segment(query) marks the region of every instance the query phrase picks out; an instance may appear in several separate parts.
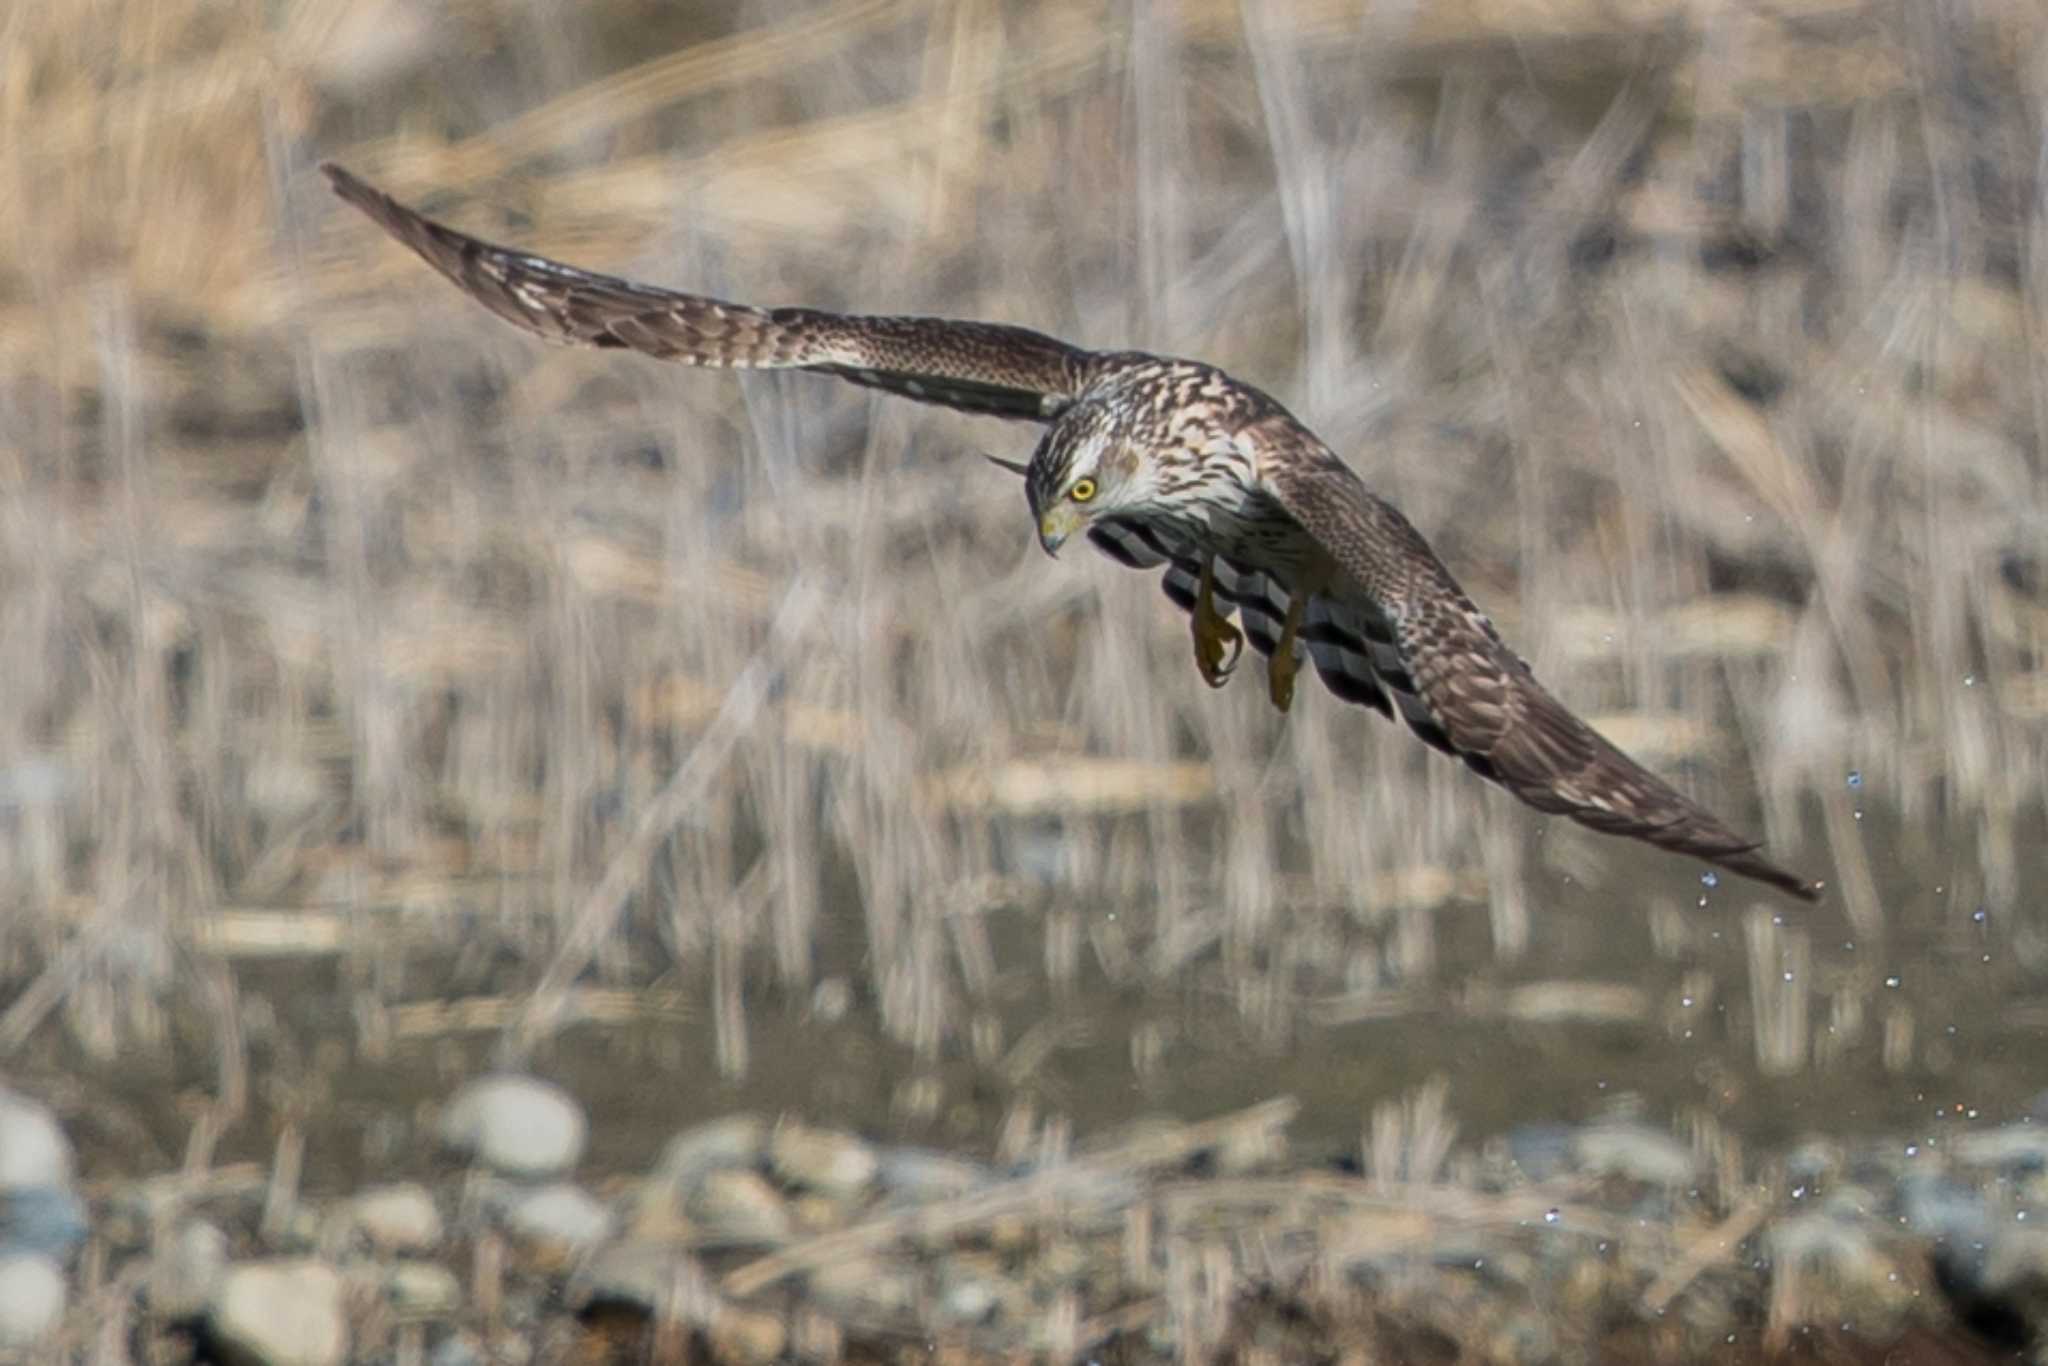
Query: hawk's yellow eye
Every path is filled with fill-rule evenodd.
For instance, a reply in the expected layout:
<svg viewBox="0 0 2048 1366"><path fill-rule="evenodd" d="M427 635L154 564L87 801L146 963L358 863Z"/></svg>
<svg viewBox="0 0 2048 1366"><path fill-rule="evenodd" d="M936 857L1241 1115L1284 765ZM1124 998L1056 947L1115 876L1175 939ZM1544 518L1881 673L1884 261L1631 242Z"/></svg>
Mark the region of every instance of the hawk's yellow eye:
<svg viewBox="0 0 2048 1366"><path fill-rule="evenodd" d="M1095 495L1097 491L1096 482L1091 478L1084 477L1076 482L1072 487L1069 495L1074 501L1084 503L1090 501Z"/></svg>

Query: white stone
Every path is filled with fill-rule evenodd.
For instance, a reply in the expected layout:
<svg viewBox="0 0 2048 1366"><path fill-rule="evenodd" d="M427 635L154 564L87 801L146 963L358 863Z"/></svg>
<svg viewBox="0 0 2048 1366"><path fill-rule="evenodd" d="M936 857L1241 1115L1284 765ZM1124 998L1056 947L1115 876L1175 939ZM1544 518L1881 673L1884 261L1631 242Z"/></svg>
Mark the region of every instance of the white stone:
<svg viewBox="0 0 2048 1366"><path fill-rule="evenodd" d="M390 1251L418 1251L430 1249L439 1243L443 1230L441 1218L430 1193L422 1186L411 1182L371 1188L358 1195L351 1203L354 1224L373 1245Z"/></svg>
<svg viewBox="0 0 2048 1366"><path fill-rule="evenodd" d="M1670 1187L1681 1186L1694 1179L1698 1164L1691 1150L1668 1134L1631 1122L1598 1123L1576 1133L1572 1142L1572 1154L1583 1168L1596 1174L1621 1176L1651 1185Z"/></svg>
<svg viewBox="0 0 2048 1366"><path fill-rule="evenodd" d="M776 1127L769 1144L769 1164L781 1180L839 1199L849 1199L858 1195L875 1181L880 1165L874 1149L858 1137L838 1131L812 1128L796 1122L786 1122Z"/></svg>
<svg viewBox="0 0 2048 1366"><path fill-rule="evenodd" d="M400 1260L389 1269L386 1279L386 1293L394 1311L402 1317L417 1319L450 1316L460 1308L462 1299L460 1283L453 1272L435 1263L415 1260Z"/></svg>
<svg viewBox="0 0 2048 1366"><path fill-rule="evenodd" d="M53 1330L63 1316L67 1289L61 1269L53 1260L35 1254L0 1255L0 1347L24 1347L37 1343Z"/></svg>
<svg viewBox="0 0 2048 1366"><path fill-rule="evenodd" d="M217 1340L264 1366L337 1366L348 1357L348 1333L343 1311L344 1284L337 1270L320 1263L301 1259L246 1263L233 1267L224 1276L209 1314L209 1327Z"/></svg>
<svg viewBox="0 0 2048 1366"><path fill-rule="evenodd" d="M15 1091L0 1089L0 1190L46 1187L68 1188L72 1178L71 1148L51 1109Z"/></svg>
<svg viewBox="0 0 2048 1366"><path fill-rule="evenodd" d="M450 1102L442 1118L441 1135L447 1146L471 1155L500 1173L517 1176L549 1176L571 1168L581 1155L587 1132L586 1120L575 1100L558 1086L530 1077L502 1074L479 1079L463 1087Z"/></svg>
<svg viewBox="0 0 2048 1366"><path fill-rule="evenodd" d="M656 1179L672 1183L676 1190L687 1195L705 1173L716 1168L753 1166L762 1158L769 1124L758 1115L742 1113L714 1119L677 1134L667 1144L655 1169Z"/></svg>
<svg viewBox="0 0 2048 1366"><path fill-rule="evenodd" d="M599 1243L611 1236L615 1222L611 1210L580 1188L567 1183L554 1183L516 1196L505 1209L505 1223L513 1232L533 1240L579 1247Z"/></svg>

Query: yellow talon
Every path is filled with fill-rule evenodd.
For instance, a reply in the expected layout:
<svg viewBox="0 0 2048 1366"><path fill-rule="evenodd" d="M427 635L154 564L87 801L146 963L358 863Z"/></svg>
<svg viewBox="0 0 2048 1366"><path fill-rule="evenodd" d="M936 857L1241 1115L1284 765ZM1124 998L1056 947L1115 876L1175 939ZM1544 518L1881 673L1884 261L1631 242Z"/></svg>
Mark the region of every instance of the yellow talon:
<svg viewBox="0 0 2048 1366"><path fill-rule="evenodd" d="M1269 659L1269 692L1273 703L1283 714L1289 710L1294 693L1296 677L1300 666L1295 653L1296 641L1303 618L1308 594L1297 587L1289 596L1289 605L1281 637Z"/></svg>
<svg viewBox="0 0 2048 1366"><path fill-rule="evenodd" d="M1295 679L1300 667L1290 650L1276 651L1269 660L1269 686L1271 701L1283 714L1289 710L1295 689Z"/></svg>
<svg viewBox="0 0 2048 1366"><path fill-rule="evenodd" d="M1204 559L1198 596L1192 612L1192 627L1197 666L1205 682L1212 688L1222 687L1233 671L1243 650L1244 636L1231 622L1217 611L1214 600L1212 562Z"/></svg>

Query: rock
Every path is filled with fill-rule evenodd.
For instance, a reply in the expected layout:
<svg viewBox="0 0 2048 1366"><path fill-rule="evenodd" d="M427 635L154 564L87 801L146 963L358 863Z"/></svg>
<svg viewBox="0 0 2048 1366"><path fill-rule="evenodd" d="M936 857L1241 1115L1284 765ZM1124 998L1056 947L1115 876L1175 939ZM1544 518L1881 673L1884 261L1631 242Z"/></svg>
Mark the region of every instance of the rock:
<svg viewBox="0 0 2048 1366"><path fill-rule="evenodd" d="M194 1219L181 1224L156 1252L147 1283L148 1302L153 1312L167 1319L180 1320L198 1317L212 1300L229 1262L229 1238L220 1228L206 1221Z"/></svg>
<svg viewBox="0 0 2048 1366"><path fill-rule="evenodd" d="M2048 1168L2048 1125L2023 1122L1965 1134L1955 1141L1951 1150L1957 1161L1970 1165L2032 1171Z"/></svg>
<svg viewBox="0 0 2048 1366"><path fill-rule="evenodd" d="M1693 1152L1670 1135L1638 1124L1620 1122L1598 1124L1579 1130L1572 1141L1572 1155L1583 1169L1599 1174L1617 1176L1655 1186L1672 1187L1688 1184L1694 1177L1697 1168Z"/></svg>
<svg viewBox="0 0 2048 1366"><path fill-rule="evenodd" d="M524 1239L553 1245L562 1250L584 1247L604 1241L612 1235L616 1223L609 1207L571 1183L554 1183L515 1195L506 1205L503 1218L507 1227Z"/></svg>
<svg viewBox="0 0 2048 1366"><path fill-rule="evenodd" d="M769 1141L768 1157L771 1171L783 1181L839 1199L851 1199L862 1193L875 1181L881 1166L873 1147L853 1135L786 1122L778 1126Z"/></svg>
<svg viewBox="0 0 2048 1366"><path fill-rule="evenodd" d="M1776 1276L1813 1276L1820 1284L1810 1287L1802 1308L1807 1319L1849 1318L1866 1324L1894 1316L1915 1291L1901 1280L1893 1263L1880 1252L1869 1229L1825 1214L1811 1214L1777 1220L1766 1232L1765 1241ZM1834 1297L1829 1301L1814 1298L1824 1290Z"/></svg>
<svg viewBox="0 0 2048 1366"><path fill-rule="evenodd" d="M903 1203L917 1203L955 1198L968 1194L989 1184L993 1177L986 1168L970 1161L923 1149L897 1147L885 1150L880 1158L879 1179L884 1189Z"/></svg>
<svg viewBox="0 0 2048 1366"><path fill-rule="evenodd" d="M807 1279L811 1294L821 1303L858 1320L892 1321L908 1316L918 1301L919 1282L913 1273L878 1258L851 1256L837 1259L813 1271Z"/></svg>
<svg viewBox="0 0 2048 1366"><path fill-rule="evenodd" d="M16 1092L0 1088L0 1191L40 1188L69 1189L72 1179L72 1157L69 1143L50 1108Z"/></svg>
<svg viewBox="0 0 2048 1366"><path fill-rule="evenodd" d="M466 1332L458 1332L441 1341L429 1357L429 1366L485 1366L487 1359L483 1343L473 1334Z"/></svg>
<svg viewBox="0 0 2048 1366"><path fill-rule="evenodd" d="M670 1316L683 1323L702 1326L722 1304L714 1282L689 1250L672 1243L616 1242L603 1245L579 1266L566 1285L563 1298L572 1307L581 1310L596 1304L612 1303Z"/></svg>
<svg viewBox="0 0 2048 1366"><path fill-rule="evenodd" d="M462 1299L460 1283L453 1272L439 1264L412 1259L400 1259L388 1269L385 1282L386 1294L394 1312L401 1317L410 1319L444 1317L451 1315L461 1307Z"/></svg>
<svg viewBox="0 0 2048 1366"><path fill-rule="evenodd" d="M714 1360L753 1363L768 1363L782 1359L788 1336L787 1329L780 1318L768 1312L735 1308L727 1308L713 1316L708 1335Z"/></svg>
<svg viewBox="0 0 2048 1366"><path fill-rule="evenodd" d="M0 1256L0 1347L28 1347L44 1339L59 1324L65 1310L66 1288L63 1272L55 1260L37 1253L12 1253Z"/></svg>
<svg viewBox="0 0 2048 1366"><path fill-rule="evenodd" d="M223 1276L208 1316L208 1327L213 1338L230 1352L266 1366L336 1366L347 1359L349 1338L343 1311L343 1280L334 1268L308 1259L243 1263L230 1268Z"/></svg>
<svg viewBox="0 0 2048 1366"><path fill-rule="evenodd" d="M500 1074L473 1081L456 1093L442 1119L441 1135L447 1146L470 1155L504 1175L536 1177L555 1175L571 1168L581 1155L587 1132L586 1120L577 1102L558 1086L530 1077Z"/></svg>
<svg viewBox="0 0 2048 1366"><path fill-rule="evenodd" d="M368 1188L350 1203L350 1213L355 1227L378 1249L395 1252L428 1251L440 1242L443 1232L442 1221L431 1194L415 1182Z"/></svg>
<svg viewBox="0 0 2048 1366"><path fill-rule="evenodd" d="M792 1219L783 1198L761 1174L743 1169L720 1169L706 1173L687 1203L687 1213L704 1227L705 1232L727 1242L752 1243L778 1243L786 1240L792 1233Z"/></svg>
<svg viewBox="0 0 2048 1366"><path fill-rule="evenodd" d="M1921 1235L1962 1245L1981 1244L1991 1231L1991 1217L1981 1197L1973 1190L1945 1177L1917 1175L1909 1176L1899 1184L1899 1204L1901 1221L1906 1228Z"/></svg>
<svg viewBox="0 0 2048 1366"><path fill-rule="evenodd" d="M0 1192L0 1245L17 1252L37 1252L63 1261L88 1233L87 1210L78 1196L69 1189L57 1186L31 1186Z"/></svg>
<svg viewBox="0 0 2048 1366"><path fill-rule="evenodd" d="M944 1321L965 1327L993 1321L1005 1304L1005 1286L999 1277L972 1270L957 1270L950 1267L942 1271L936 1305L938 1313Z"/></svg>
<svg viewBox="0 0 2048 1366"><path fill-rule="evenodd" d="M734 1114L693 1127L673 1137L666 1146L654 1172L656 1179L670 1182L678 1192L686 1193L694 1189L705 1172L721 1168L752 1167L762 1161L768 1129L766 1121L754 1114Z"/></svg>

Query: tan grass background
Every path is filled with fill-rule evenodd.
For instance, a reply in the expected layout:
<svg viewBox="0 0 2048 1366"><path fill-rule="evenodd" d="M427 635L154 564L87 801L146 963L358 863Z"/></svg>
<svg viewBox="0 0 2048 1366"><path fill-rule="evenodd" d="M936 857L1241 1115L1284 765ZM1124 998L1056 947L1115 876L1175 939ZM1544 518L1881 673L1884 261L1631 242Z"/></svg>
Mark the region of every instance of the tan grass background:
<svg viewBox="0 0 2048 1366"><path fill-rule="evenodd" d="M475 231L584 264L752 301L1003 318L1093 344L1198 354L1274 390L1420 525L1551 683L1615 737L1837 888L1825 915L1874 940L1905 915L1948 926L1989 905L2038 964L2043 727L2047 243L2041 171L2048 23L2019 0L1480 0L1430 5L835 0L831 3L98 3L9 8L0 37L0 963L0 1048L60 1031L102 1057L165 1038L165 1002L232 1003L238 963L266 954L337 955L346 1047L373 1050L460 1000L517 1055L565 1018L699 1009L723 1072L749 1070L749 1004L851 985L888 1038L926 1060L959 1048L1026 1071L1043 1039L1005 1038L990 1008L1025 941L1049 983L1209 981L1260 1029L1392 1011L1432 974L1441 907L1481 901L1494 955L1522 955L1560 901L1630 916L1692 907L1697 869L1540 822L1373 718L1312 691L1283 723L1247 683L1211 695L1190 670L1183 623L1146 579L1081 555L1049 565L1030 543L1016 483L976 454L1027 455L1032 431L871 398L816 377L710 377L609 355L548 352L492 322L327 196L311 168L328 156ZM240 1026L221 1023L222 1095L235 1096ZM1033 912L1028 942L991 928L996 907Z"/></svg>

